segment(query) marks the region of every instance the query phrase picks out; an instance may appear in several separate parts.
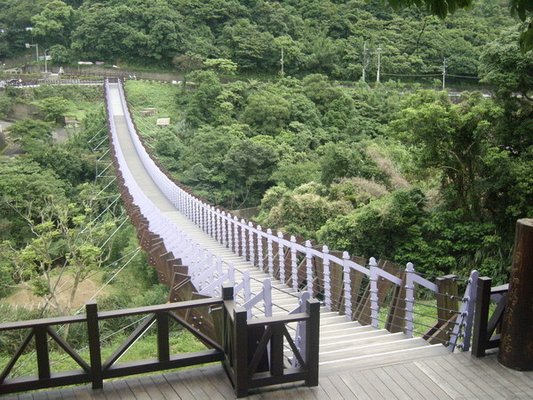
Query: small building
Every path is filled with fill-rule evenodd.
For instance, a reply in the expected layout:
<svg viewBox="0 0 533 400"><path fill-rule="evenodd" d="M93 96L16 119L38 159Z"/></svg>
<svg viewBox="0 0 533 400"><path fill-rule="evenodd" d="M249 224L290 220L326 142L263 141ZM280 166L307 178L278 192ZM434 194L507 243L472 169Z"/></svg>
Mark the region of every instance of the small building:
<svg viewBox="0 0 533 400"><path fill-rule="evenodd" d="M160 127L169 126L170 124L170 118L158 118L156 124L156 125Z"/></svg>

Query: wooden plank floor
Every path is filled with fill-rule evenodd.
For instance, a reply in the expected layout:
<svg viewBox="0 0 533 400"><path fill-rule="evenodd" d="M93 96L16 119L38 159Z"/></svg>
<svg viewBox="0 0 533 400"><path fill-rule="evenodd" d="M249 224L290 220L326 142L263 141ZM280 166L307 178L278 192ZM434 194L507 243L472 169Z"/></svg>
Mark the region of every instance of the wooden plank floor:
<svg viewBox="0 0 533 400"><path fill-rule="evenodd" d="M495 355L490 355L482 359L472 358L469 353L458 353L390 365L370 367L362 369L345 369L342 373L328 374L321 374L318 387L310 388L297 384L287 384L258 390L251 393L248 399L332 399L388 400L393 399L533 399L533 372L520 372L505 368L498 363ZM57 390L47 390L19 395L6 396L5 400L24 399L93 399L116 400L122 399L151 400L178 400L235 399L234 393L222 367L218 365L213 365L189 370L168 372L160 375L145 376L105 382L104 389L93 391L88 385Z"/></svg>

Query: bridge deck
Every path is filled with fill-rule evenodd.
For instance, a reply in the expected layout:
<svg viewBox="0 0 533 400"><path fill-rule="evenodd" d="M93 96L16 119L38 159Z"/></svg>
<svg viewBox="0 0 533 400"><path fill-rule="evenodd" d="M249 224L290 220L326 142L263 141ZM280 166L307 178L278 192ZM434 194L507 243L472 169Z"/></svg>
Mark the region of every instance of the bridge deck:
<svg viewBox="0 0 533 400"><path fill-rule="evenodd" d="M361 369L345 369L339 374L321 373L318 387L310 388L295 384L282 385L258 390L247 398L254 399L421 399L501 399L505 398L520 399L531 399L533 395L533 372L520 372L508 369L499 364L493 354L483 359L471 358L470 353L460 353L384 366ZM208 366L184 371L168 372L162 375L156 375L104 382L104 390L91 390L89 386L83 386L58 390L37 392L6 397L6 399L100 399L178 400L233 399L235 396L222 368L218 366Z"/></svg>

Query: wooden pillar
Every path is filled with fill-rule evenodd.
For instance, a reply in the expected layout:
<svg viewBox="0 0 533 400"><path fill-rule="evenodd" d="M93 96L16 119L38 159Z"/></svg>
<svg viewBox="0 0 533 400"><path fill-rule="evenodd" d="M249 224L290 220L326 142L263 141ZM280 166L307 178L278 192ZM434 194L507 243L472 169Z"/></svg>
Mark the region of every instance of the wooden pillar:
<svg viewBox="0 0 533 400"><path fill-rule="evenodd" d="M499 358L500 363L510 368L527 371L533 370L533 241L533 219L521 219L517 221L512 269L509 285L508 302L503 316Z"/></svg>
<svg viewBox="0 0 533 400"><path fill-rule="evenodd" d="M95 301L86 303L86 307L87 325L89 346L91 373L92 389L101 389L103 386L103 380L101 356L101 350L100 335L98 319L98 310Z"/></svg>

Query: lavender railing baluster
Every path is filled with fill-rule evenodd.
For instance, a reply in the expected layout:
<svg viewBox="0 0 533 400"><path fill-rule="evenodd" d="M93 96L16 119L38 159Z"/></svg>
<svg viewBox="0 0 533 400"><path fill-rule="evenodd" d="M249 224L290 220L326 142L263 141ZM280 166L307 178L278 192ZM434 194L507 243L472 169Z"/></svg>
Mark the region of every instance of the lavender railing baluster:
<svg viewBox="0 0 533 400"><path fill-rule="evenodd" d="M329 248L324 245L323 248L323 263L324 285L324 290L325 304L327 309L331 312L331 290L330 269Z"/></svg>
<svg viewBox="0 0 533 400"><path fill-rule="evenodd" d="M291 244L290 245L291 262L291 266L292 286L293 290L297 291L299 286L298 285L298 270L297 259L296 240L295 236L291 236L290 239Z"/></svg>
<svg viewBox="0 0 533 400"><path fill-rule="evenodd" d="M344 286L345 308L345 313L346 317L350 320L352 319L352 310L351 291L350 268L348 262L350 259L349 252L344 251L342 256L343 260L343 280Z"/></svg>
<svg viewBox="0 0 533 400"><path fill-rule="evenodd" d="M307 240L305 243L306 249L306 273L307 287L307 291L311 297L312 295L313 297L313 284L314 286L313 277L313 270L312 265L313 267L312 259L313 255L312 252L312 248L311 241Z"/></svg>
<svg viewBox="0 0 533 400"><path fill-rule="evenodd" d="M241 219L240 224L241 222L241 247L242 257L246 260L248 260L247 248L246 233L246 223L244 219Z"/></svg>
<svg viewBox="0 0 533 400"><path fill-rule="evenodd" d="M249 261L253 264L251 265L255 265L255 258L254 237L254 230L252 222L248 222L248 235L249 257Z"/></svg>
<svg viewBox="0 0 533 400"><path fill-rule="evenodd" d="M267 258L268 272L270 277L273 278L274 274L274 266L273 245L273 236L271 228L267 229Z"/></svg>
<svg viewBox="0 0 533 400"><path fill-rule="evenodd" d="M414 276L415 272L413 263L408 263L407 262L405 272L405 333L408 338L413 338L414 322L413 316L414 300Z"/></svg>
<svg viewBox="0 0 533 400"><path fill-rule="evenodd" d="M263 242L262 229L260 225L259 224L256 228L258 232L257 237L257 264L258 268L262 271L264 271L264 263L263 246Z"/></svg>
<svg viewBox="0 0 533 400"><path fill-rule="evenodd" d="M378 289L377 285L378 279L377 267L378 269L377 263L375 258L371 257L369 261L370 271L370 289L371 311L371 315L372 325L374 328L378 328L378 313L379 309L378 298Z"/></svg>
<svg viewBox="0 0 533 400"><path fill-rule="evenodd" d="M234 216L233 220L234 236L234 253L238 255L242 255L242 254L239 249L239 227L238 220L237 216Z"/></svg>
<svg viewBox="0 0 533 400"><path fill-rule="evenodd" d="M279 277L280 281L284 284L286 283L285 274L285 257L284 250L283 237L283 233L279 231L277 232L278 242L278 251L279 273Z"/></svg>

